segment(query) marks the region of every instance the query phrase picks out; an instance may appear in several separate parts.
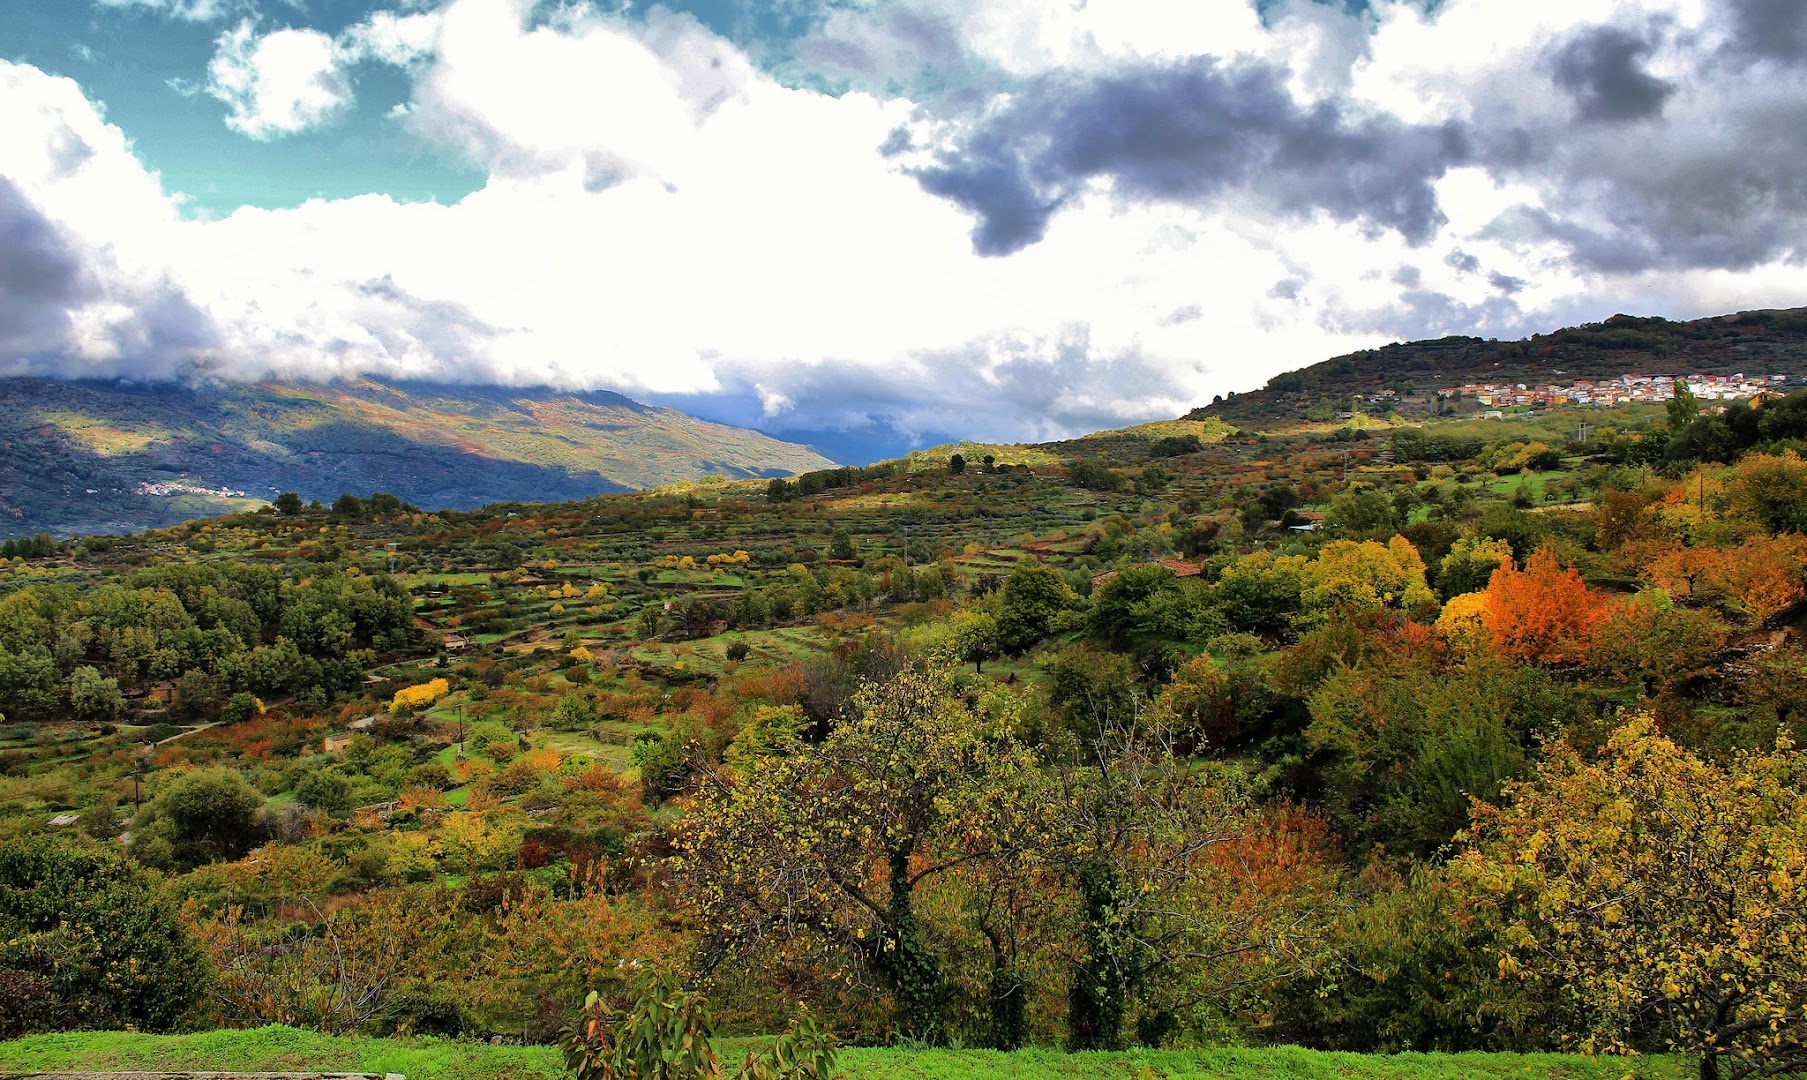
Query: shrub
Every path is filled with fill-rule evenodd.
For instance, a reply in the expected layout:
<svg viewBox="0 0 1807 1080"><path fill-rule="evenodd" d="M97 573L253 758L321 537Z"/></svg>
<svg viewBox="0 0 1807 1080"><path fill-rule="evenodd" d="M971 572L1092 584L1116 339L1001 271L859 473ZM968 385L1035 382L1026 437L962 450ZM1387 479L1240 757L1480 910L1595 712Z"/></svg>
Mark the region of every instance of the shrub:
<svg viewBox="0 0 1807 1080"><path fill-rule="evenodd" d="M0 1037L67 1026L169 1029L178 1023L201 989L201 960L176 915L145 874L109 852L41 836L0 846Z"/></svg>

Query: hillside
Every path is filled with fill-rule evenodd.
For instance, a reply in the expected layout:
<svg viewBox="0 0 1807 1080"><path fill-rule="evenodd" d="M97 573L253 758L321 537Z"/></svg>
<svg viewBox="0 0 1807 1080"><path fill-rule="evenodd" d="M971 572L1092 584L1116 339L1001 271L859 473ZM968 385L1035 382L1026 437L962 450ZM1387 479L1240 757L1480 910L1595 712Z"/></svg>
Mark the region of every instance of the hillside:
<svg viewBox="0 0 1807 1080"><path fill-rule="evenodd" d="M1344 355L1273 377L1262 390L1230 396L1189 414L1192 419L1214 418L1237 424L1263 424L1302 418L1333 419L1327 416L1306 417L1307 412L1349 410L1352 397L1382 395L1388 407L1409 415L1429 412L1435 407L1462 409L1462 402L1438 402L1435 391L1471 382L1568 384L1578 380L1633 374L1807 374L1807 308L1748 311L1684 322L1619 314L1599 323L1561 329L1512 342L1460 336L1397 344Z"/></svg>
<svg viewBox="0 0 1807 1080"><path fill-rule="evenodd" d="M341 493L383 490L427 508L467 508L498 501L566 500L718 474L733 478L784 475L832 464L811 450L751 431L697 420L675 410L650 407L613 393L367 381L318 385L278 382L187 385L0 379L0 534L122 532L261 505L282 490L329 502Z"/></svg>
<svg viewBox="0 0 1807 1080"><path fill-rule="evenodd" d="M1 1036L82 1029L198 1032L179 1041L63 1034L0 1046L0 1069L292 1061L471 1079L550 1074L553 1038L577 1018L585 986L640 1015L652 966L684 979L738 1045L786 1030L801 1003L842 1042L848 1077L1677 1076L1722 1051L1696 1028L1615 1011L1609 993L1658 1003L1780 973L1791 1017L1807 999L1807 944L1796 885L1807 874L1806 775L1807 657L1807 392L1671 427L1644 406L1357 426L1304 425L1255 437L1215 422L1169 421L1039 445L960 443L896 461L774 478L690 482L575 501L423 514L382 503L238 514L130 535L12 546L0 570L0 919L28 948L0 951ZM1662 1058L1555 1058L1579 1006L1596 1011L1604 1040ZM1076 957L1088 949L1140 960L1148 976L1105 997ZM1538 903L1589 913L1616 902L1625 912L1594 931L1522 919ZM1611 829L1594 810L1611 799L1644 822L1722 821L1724 828ZM1724 1065L1777 1056L1753 1023ZM284 1022L358 1037L328 1042L285 1029L208 1030ZM1749 897L1742 925L1697 917ZM92 964L63 963L70 940L94 941ZM915 972L880 966L891 952L923 959ZM1570 877L1578 849L1602 873ZM1398 1055L1405 1048L1508 1056Z"/></svg>

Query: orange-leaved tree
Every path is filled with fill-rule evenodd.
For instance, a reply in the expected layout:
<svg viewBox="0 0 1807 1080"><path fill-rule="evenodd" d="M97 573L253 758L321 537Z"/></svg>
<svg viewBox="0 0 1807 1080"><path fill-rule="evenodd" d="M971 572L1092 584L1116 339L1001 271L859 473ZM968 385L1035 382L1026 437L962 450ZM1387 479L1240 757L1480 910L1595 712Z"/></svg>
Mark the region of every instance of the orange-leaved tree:
<svg viewBox="0 0 1807 1080"><path fill-rule="evenodd" d="M1738 546L1717 549L1715 558L1708 563L1702 583L1710 589L1721 593L1754 624L1759 626L1798 603L1807 593L1802 586L1807 577L1807 538L1799 534L1785 534L1778 536L1751 536Z"/></svg>
<svg viewBox="0 0 1807 1080"><path fill-rule="evenodd" d="M1529 663L1561 664L1582 662L1588 658L1598 629L1606 617L1608 600L1601 594L1588 588L1576 570L1561 565L1547 545L1531 555L1522 570L1504 565L1494 572L1484 593L1482 622L1502 655Z"/></svg>

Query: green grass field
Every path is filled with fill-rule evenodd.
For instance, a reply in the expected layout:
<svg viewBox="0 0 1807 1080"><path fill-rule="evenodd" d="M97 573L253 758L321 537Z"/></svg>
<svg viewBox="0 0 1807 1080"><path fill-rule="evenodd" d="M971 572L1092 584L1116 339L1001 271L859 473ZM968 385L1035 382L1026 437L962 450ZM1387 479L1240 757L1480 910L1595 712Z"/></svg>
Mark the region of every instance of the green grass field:
<svg viewBox="0 0 1807 1080"><path fill-rule="evenodd" d="M1594 1058L1575 1055L1451 1054L1360 1055L1316 1052L1293 1048L1170 1050L1067 1054L1045 1048L1015 1052L855 1048L842 1052L839 1073L851 1080L1265 1080L1674 1080L1694 1074L1688 1063L1668 1058ZM41 1035L0 1044L0 1075L7 1071L104 1070L361 1071L403 1073L413 1080L555 1080L566 1076L553 1049L427 1039L334 1038L283 1027L166 1037L109 1032ZM723 1063L730 1064L754 1040L724 1040Z"/></svg>

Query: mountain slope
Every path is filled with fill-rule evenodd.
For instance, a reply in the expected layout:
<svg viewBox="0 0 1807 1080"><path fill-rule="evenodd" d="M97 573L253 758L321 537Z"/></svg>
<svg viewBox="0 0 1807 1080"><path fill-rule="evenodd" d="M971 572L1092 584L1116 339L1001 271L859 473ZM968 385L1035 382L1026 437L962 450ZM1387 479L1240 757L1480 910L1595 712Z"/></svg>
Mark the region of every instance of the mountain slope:
<svg viewBox="0 0 1807 1080"><path fill-rule="evenodd" d="M319 385L286 382L159 384L0 379L0 535L133 530L259 505L283 490L328 501L345 492L386 491L428 508L465 508L503 500L565 500L715 474L736 477L784 475L834 464L813 451L748 430L696 420L674 410L646 406L616 394L363 380Z"/></svg>
<svg viewBox="0 0 1807 1080"><path fill-rule="evenodd" d="M1262 390L1231 396L1190 413L1193 419L1213 418L1245 424L1295 419L1314 406L1349 409L1351 396L1395 392L1408 415L1413 404L1427 406L1435 390L1472 381L1564 384L1578 379L1627 374L1807 374L1807 308L1749 311L1683 322L1654 317L1613 316L1603 322L1562 329L1513 342L1459 336L1397 344L1337 357L1273 377Z"/></svg>

